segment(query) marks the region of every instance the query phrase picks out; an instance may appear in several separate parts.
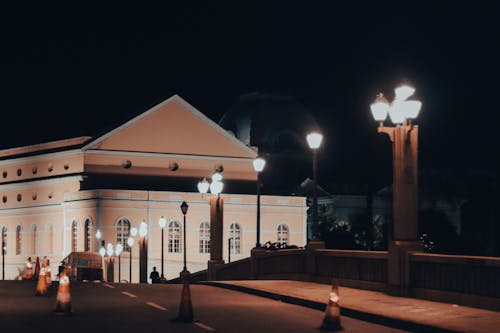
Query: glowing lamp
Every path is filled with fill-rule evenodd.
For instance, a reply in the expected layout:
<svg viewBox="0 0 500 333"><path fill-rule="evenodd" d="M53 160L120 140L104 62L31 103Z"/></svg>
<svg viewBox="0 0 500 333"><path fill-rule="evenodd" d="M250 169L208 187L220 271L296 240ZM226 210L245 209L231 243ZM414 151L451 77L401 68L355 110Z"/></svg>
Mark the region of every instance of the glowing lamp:
<svg viewBox="0 0 500 333"><path fill-rule="evenodd" d="M320 146L323 138L322 134L321 134L317 132L313 132L309 134L308 134L306 138L309 146L312 149L318 149Z"/></svg>
<svg viewBox="0 0 500 333"><path fill-rule="evenodd" d="M99 241L101 239L102 235L100 230L98 229L96 233L96 237Z"/></svg>
<svg viewBox="0 0 500 333"><path fill-rule="evenodd" d="M99 251L99 253L103 258L106 253L106 251L104 247L101 247Z"/></svg>
<svg viewBox="0 0 500 333"><path fill-rule="evenodd" d="M210 185L209 184L206 178L205 177L202 181L198 182L198 189L200 193L205 194L207 193Z"/></svg>
<svg viewBox="0 0 500 333"><path fill-rule="evenodd" d="M122 244L117 244L115 249L115 253L118 257L120 255L123 250L123 248Z"/></svg>
<svg viewBox="0 0 500 333"><path fill-rule="evenodd" d="M374 102L370 106L373 117L375 120L380 122L384 121L387 117L388 112L389 108L389 103L385 97L381 92L380 94L378 94Z"/></svg>
<svg viewBox="0 0 500 333"><path fill-rule="evenodd" d="M405 114L402 106L403 102L394 101L388 111L391 121L395 124L400 124L404 122L405 118Z"/></svg>
<svg viewBox="0 0 500 333"><path fill-rule="evenodd" d="M220 181L213 181L210 185L210 189L211 193L217 195L221 193L223 188L223 183Z"/></svg>
<svg viewBox="0 0 500 333"><path fill-rule="evenodd" d="M258 172L262 172L265 166L266 162L263 158L257 158L253 160L253 166L255 171Z"/></svg>
<svg viewBox="0 0 500 333"><path fill-rule="evenodd" d="M147 234L147 230L148 232L147 227L148 227L147 225L143 220L140 224L139 231L139 236L141 237L145 237Z"/></svg>
<svg viewBox="0 0 500 333"><path fill-rule="evenodd" d="M130 235L134 237L136 236L138 232L137 228L133 227L130 229Z"/></svg>
<svg viewBox="0 0 500 333"><path fill-rule="evenodd" d="M167 221L162 215L158 222L160 227L163 229L166 225Z"/></svg>
<svg viewBox="0 0 500 333"><path fill-rule="evenodd" d="M401 103L401 106L406 118L411 119L416 119L420 111L422 104L420 101L414 100L408 100Z"/></svg>
<svg viewBox="0 0 500 333"><path fill-rule="evenodd" d="M212 180L213 182L217 182L222 180L222 174L218 172L215 172L212 176Z"/></svg>
<svg viewBox="0 0 500 333"><path fill-rule="evenodd" d="M415 90L415 88L409 85L405 84L403 84L395 89L395 99L398 100L403 101L414 94Z"/></svg>
<svg viewBox="0 0 500 333"><path fill-rule="evenodd" d="M108 256L112 256L114 251L113 250L113 245L110 243L108 243L107 246L106 253Z"/></svg>
<svg viewBox="0 0 500 333"><path fill-rule="evenodd" d="M132 247L134 243L134 239L131 237L130 236L127 240L127 245L130 247Z"/></svg>

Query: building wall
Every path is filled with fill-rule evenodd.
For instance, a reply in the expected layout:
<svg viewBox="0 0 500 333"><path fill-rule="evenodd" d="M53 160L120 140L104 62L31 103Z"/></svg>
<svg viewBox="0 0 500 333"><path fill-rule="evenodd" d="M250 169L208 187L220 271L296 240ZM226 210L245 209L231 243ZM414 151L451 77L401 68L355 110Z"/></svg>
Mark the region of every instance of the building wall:
<svg viewBox="0 0 500 333"><path fill-rule="evenodd" d="M132 227L138 227L142 220L148 223L148 273L155 265L160 272L161 266L161 229L158 222L163 215L167 220L167 230L169 221L177 220L182 230L183 216L179 205L184 201L188 202L189 208L186 218L187 267L192 273L206 268L210 253L200 253L199 248L200 224L205 221L210 222L209 196L196 193L113 190L91 190L87 191L67 191L62 195L63 199L59 204L0 210L0 228L4 225L8 227L8 241L6 278L11 279L18 275L18 268L23 269L28 255L33 258L47 256L51 261L53 272L57 272L57 265L72 249L72 223L77 222L77 251L84 251L85 229L84 225L86 218L93 222L91 232L93 237L91 250L98 251L99 245L95 235L96 230L101 229L103 241L117 245L117 233L116 224L120 218L125 218L131 222ZM261 196L261 243L277 240L277 229L279 224L287 224L289 231L289 243L301 246L305 245L304 225L306 217L305 197ZM228 248L229 228L232 223L237 223L241 229L241 253L231 255L231 261L248 257L256 242L256 195L244 195L224 194L224 231L223 258L228 262ZM167 279L177 277L183 266L183 247L181 231L180 251L176 253L168 253L168 231L164 230L164 255L165 275ZM139 250L136 242L132 249L132 282L138 282ZM121 280L129 280L129 253L125 252L120 256ZM22 226L22 251L20 255L15 255L15 229L18 224ZM37 225L37 249L32 249L33 225ZM52 250L47 249L50 243L49 224L53 226L52 239ZM115 281L118 281L118 263L115 258ZM65 189L61 180L60 191Z"/></svg>

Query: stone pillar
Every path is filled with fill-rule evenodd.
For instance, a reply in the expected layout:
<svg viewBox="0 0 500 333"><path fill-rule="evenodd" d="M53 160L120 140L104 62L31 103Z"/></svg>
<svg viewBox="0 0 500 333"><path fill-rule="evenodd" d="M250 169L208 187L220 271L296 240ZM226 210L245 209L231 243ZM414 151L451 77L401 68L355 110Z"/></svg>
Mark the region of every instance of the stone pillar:
<svg viewBox="0 0 500 333"><path fill-rule="evenodd" d="M207 276L208 280L216 280L216 272L217 266L224 263L223 258L223 199L219 196L212 196L210 199L210 259L208 262L208 272Z"/></svg>
<svg viewBox="0 0 500 333"><path fill-rule="evenodd" d="M411 294L409 251L422 251L422 246L418 239L418 126L404 124L393 127L379 127L378 131L387 134L391 139L393 151L393 239L388 242L388 290L390 294L405 296Z"/></svg>
<svg viewBox="0 0 500 333"><path fill-rule="evenodd" d="M138 242L139 244L139 282L142 283L148 283L148 276L147 272L148 266L148 244L147 246L148 241L146 237L141 237Z"/></svg>

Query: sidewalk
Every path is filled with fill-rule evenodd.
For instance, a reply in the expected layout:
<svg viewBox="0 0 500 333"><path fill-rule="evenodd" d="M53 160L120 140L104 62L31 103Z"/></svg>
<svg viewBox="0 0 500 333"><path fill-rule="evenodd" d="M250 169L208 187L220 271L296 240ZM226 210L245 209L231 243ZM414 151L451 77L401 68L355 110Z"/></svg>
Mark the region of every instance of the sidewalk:
<svg viewBox="0 0 500 333"><path fill-rule="evenodd" d="M452 304L428 301L419 299L390 296L384 293L343 287L339 287L341 311L342 315L414 332L472 332L491 333L500 331L500 312L462 306ZM205 284L240 291L304 306L324 311L328 298L331 286L317 283L286 280L242 280L240 281L225 281L201 282Z"/></svg>

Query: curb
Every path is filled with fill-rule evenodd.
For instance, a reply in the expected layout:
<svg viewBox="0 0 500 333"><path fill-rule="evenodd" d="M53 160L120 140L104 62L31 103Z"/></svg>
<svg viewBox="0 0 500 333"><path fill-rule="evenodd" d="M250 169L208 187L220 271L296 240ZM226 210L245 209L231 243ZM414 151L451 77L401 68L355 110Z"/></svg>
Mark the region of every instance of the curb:
<svg viewBox="0 0 500 333"><path fill-rule="evenodd" d="M429 325L389 317L377 314L361 311L351 308L345 307L341 307L341 315L393 328L422 333L430 332L434 333L459 333L462 331L457 331ZM204 281L195 283L232 290L246 293L254 295L305 307L321 311L325 311L326 307L326 303L323 303L285 295L260 290L241 286L211 281Z"/></svg>

